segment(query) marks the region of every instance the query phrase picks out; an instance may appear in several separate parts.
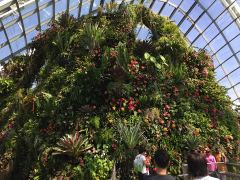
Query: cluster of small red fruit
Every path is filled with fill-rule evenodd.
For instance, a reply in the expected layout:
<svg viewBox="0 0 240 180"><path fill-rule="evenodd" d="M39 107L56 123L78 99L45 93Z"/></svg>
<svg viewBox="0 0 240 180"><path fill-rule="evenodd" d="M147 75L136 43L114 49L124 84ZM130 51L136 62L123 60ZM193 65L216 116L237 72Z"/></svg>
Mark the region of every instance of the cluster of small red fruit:
<svg viewBox="0 0 240 180"><path fill-rule="evenodd" d="M139 113L142 111L136 107L140 106L138 105L141 103L137 100L135 100L131 97L128 99L124 98L120 98L118 99L112 98L110 104L111 105L111 109L115 111L123 111L123 112L127 110L130 111L135 111L135 110Z"/></svg>
<svg viewBox="0 0 240 180"><path fill-rule="evenodd" d="M130 73L130 74L135 75L141 70L145 70L146 67L144 65L140 65L140 64L137 60L133 58L134 59L131 59L130 63L128 65L128 69Z"/></svg>
<svg viewBox="0 0 240 180"><path fill-rule="evenodd" d="M170 111L169 113L171 107L169 107L171 106L167 104L164 106L163 113L163 118L167 120L167 127L163 128L163 131L166 132L167 132L169 128L175 128L176 126L175 121L173 120L171 120L171 116ZM159 123L163 125L164 123L164 119L163 121L160 117Z"/></svg>

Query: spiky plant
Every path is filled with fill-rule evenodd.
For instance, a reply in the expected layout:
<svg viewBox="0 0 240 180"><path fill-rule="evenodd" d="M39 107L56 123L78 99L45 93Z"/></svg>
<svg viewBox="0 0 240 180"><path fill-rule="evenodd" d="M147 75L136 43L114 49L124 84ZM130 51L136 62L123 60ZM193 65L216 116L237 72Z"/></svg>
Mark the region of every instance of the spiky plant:
<svg viewBox="0 0 240 180"><path fill-rule="evenodd" d="M71 134L67 134L63 137L60 140L57 144L57 147L53 148L53 155L67 155L71 157L78 158L82 155L82 153L92 148L92 146L89 142L89 139L86 137L82 135L80 135L81 131L76 131Z"/></svg>
<svg viewBox="0 0 240 180"><path fill-rule="evenodd" d="M120 140L125 144L128 149L134 149L138 144L144 140L145 141L146 139L143 134L144 133L141 129L141 123L139 122L129 125L126 125L120 122L117 126L117 130L119 134Z"/></svg>
<svg viewBox="0 0 240 180"><path fill-rule="evenodd" d="M90 23L88 25L87 23L83 30L83 43L85 44L86 48L86 49L90 50L90 51L100 47L100 43L104 40L104 30L101 28L100 28L98 24L94 24L94 25Z"/></svg>

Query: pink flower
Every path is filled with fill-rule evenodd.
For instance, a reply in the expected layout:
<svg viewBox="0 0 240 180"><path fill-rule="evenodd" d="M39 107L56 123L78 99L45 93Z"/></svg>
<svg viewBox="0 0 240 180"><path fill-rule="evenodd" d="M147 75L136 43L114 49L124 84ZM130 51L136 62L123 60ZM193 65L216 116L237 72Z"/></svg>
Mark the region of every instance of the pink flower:
<svg viewBox="0 0 240 180"><path fill-rule="evenodd" d="M166 117L170 116L170 114L168 112L164 111L163 116Z"/></svg>
<svg viewBox="0 0 240 180"><path fill-rule="evenodd" d="M166 110L169 110L170 108L170 106L166 104L165 107Z"/></svg>

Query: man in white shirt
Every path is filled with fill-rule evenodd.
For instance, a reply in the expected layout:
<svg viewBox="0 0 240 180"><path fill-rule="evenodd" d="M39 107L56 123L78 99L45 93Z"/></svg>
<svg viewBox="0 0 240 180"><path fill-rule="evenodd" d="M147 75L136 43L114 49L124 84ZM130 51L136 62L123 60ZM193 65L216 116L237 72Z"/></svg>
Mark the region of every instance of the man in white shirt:
<svg viewBox="0 0 240 180"><path fill-rule="evenodd" d="M140 147L139 150L139 154L135 157L134 162L134 167L135 171L139 174L138 175L139 180L143 180L143 178L146 174L147 176L147 170L146 166L150 165L149 164L149 163L146 158L146 152L144 148L142 147Z"/></svg>

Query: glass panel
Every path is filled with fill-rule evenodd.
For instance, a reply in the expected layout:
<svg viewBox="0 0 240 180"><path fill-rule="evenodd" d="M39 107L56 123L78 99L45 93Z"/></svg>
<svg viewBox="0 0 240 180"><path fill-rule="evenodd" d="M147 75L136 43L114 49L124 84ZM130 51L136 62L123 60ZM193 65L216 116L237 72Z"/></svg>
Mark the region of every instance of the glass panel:
<svg viewBox="0 0 240 180"><path fill-rule="evenodd" d="M94 1L92 10L96 10L99 6L100 4L100 0L92 0Z"/></svg>
<svg viewBox="0 0 240 180"><path fill-rule="evenodd" d="M88 2L84 2L82 7L81 10L81 15L85 15L89 13L89 11L90 3ZM111 1L112 0L110 0L110 1ZM106 1L105 0L105 2L106 2Z"/></svg>
<svg viewBox="0 0 240 180"><path fill-rule="evenodd" d="M240 43L239 45L240 41L240 36L238 35L235 39L230 42L230 44L235 52L238 52L240 49Z"/></svg>
<svg viewBox="0 0 240 180"><path fill-rule="evenodd" d="M211 49L209 45L208 44L205 48L210 54L214 54L213 50Z"/></svg>
<svg viewBox="0 0 240 180"><path fill-rule="evenodd" d="M203 30L212 22L210 18L207 14L204 14L197 23L198 26Z"/></svg>
<svg viewBox="0 0 240 180"><path fill-rule="evenodd" d="M152 10L154 13L158 13L161 8L163 4L164 3L157 0L154 2L153 8L152 6Z"/></svg>
<svg viewBox="0 0 240 180"><path fill-rule="evenodd" d="M184 0L182 4L181 3L181 7L186 13L188 11L193 4L194 2L194 0L186 0L188 1Z"/></svg>
<svg viewBox="0 0 240 180"><path fill-rule="evenodd" d="M229 89L227 93L227 94L231 99L232 100L238 99L237 98L236 94L233 89Z"/></svg>
<svg viewBox="0 0 240 180"><path fill-rule="evenodd" d="M219 66L219 61L215 58L217 57L213 56L213 63L215 68ZM221 68L220 66L219 68ZM215 71L216 71L216 70L215 69Z"/></svg>
<svg viewBox="0 0 240 180"><path fill-rule="evenodd" d="M230 78L233 84L234 85L238 83L240 79L239 80L240 74L240 69L238 66L238 69L233 72L230 74L229 73L229 78Z"/></svg>
<svg viewBox="0 0 240 180"><path fill-rule="evenodd" d="M181 25L180 28L180 30L184 33L187 31L192 24L188 19L185 19Z"/></svg>
<svg viewBox="0 0 240 180"><path fill-rule="evenodd" d="M52 18L52 9L53 9L52 5L50 6L49 6L45 8L40 11L40 16L41 22L45 21L47 19Z"/></svg>
<svg viewBox="0 0 240 180"><path fill-rule="evenodd" d="M58 0L60 1L56 2L55 9L55 13L58 14L66 10L67 6L67 1L65 0Z"/></svg>
<svg viewBox="0 0 240 180"><path fill-rule="evenodd" d="M199 0L200 3L206 8L207 8L211 5L214 0Z"/></svg>
<svg viewBox="0 0 240 180"><path fill-rule="evenodd" d="M2 29L0 32L0 44L1 44L7 41L7 40L3 31Z"/></svg>
<svg viewBox="0 0 240 180"><path fill-rule="evenodd" d="M215 75L217 80L219 80L225 76L224 70L223 72L221 65L219 68L215 69L216 75Z"/></svg>
<svg viewBox="0 0 240 180"><path fill-rule="evenodd" d="M70 5L69 3L70 7L71 7L75 6L79 4L79 1L77 0L70 0Z"/></svg>
<svg viewBox="0 0 240 180"><path fill-rule="evenodd" d="M77 8L73 9L71 12L70 10L70 14L74 16L76 19L78 16L78 14L79 8Z"/></svg>
<svg viewBox="0 0 240 180"><path fill-rule="evenodd" d="M234 87L234 88L239 98L240 96L240 84L239 84Z"/></svg>
<svg viewBox="0 0 240 180"><path fill-rule="evenodd" d="M210 7L208 11L211 15L213 18L214 19L218 16L220 16L218 15L222 13L220 12L223 12L225 8L221 2L217 0L218 1L214 1L216 2Z"/></svg>
<svg viewBox="0 0 240 180"><path fill-rule="evenodd" d="M27 13L36 9L36 6L35 2L31 4L23 7L21 9L21 14L23 15Z"/></svg>
<svg viewBox="0 0 240 180"><path fill-rule="evenodd" d="M36 13L34 13L34 14L30 16L25 19L23 19L24 24L25 28L25 29L29 29L30 28L38 25L38 23L37 18L38 18Z"/></svg>
<svg viewBox="0 0 240 180"><path fill-rule="evenodd" d="M173 14L172 20L174 20L177 25L183 17L184 16L181 12L177 10L174 15Z"/></svg>
<svg viewBox="0 0 240 180"><path fill-rule="evenodd" d="M226 88L230 88L231 86L227 78L225 78L220 81L219 82L220 85L226 87Z"/></svg>
<svg viewBox="0 0 240 180"><path fill-rule="evenodd" d="M142 40L146 40L148 35L150 32L150 31L146 26L142 26L142 27L137 37L137 39Z"/></svg>
<svg viewBox="0 0 240 180"><path fill-rule="evenodd" d="M17 19L19 16L18 14L10 14L12 15L5 17L7 18L2 18L2 21L4 25L7 24L7 23Z"/></svg>
<svg viewBox="0 0 240 180"><path fill-rule="evenodd" d="M168 17L168 15L169 17L172 12L173 12L174 8L168 4L164 7L164 8L162 12L161 11L161 15L166 16Z"/></svg>
<svg viewBox="0 0 240 180"><path fill-rule="evenodd" d="M200 16L203 11L203 9L198 5L197 4L191 12L190 11L190 16L194 21Z"/></svg>
<svg viewBox="0 0 240 180"><path fill-rule="evenodd" d="M1 48L0 49L0 59L3 59L11 54L10 51L9 46L7 45Z"/></svg>
<svg viewBox="0 0 240 180"><path fill-rule="evenodd" d="M228 13L230 12L226 12L222 14L216 21L218 25L221 29L225 28L227 25L231 23L233 19L232 18L230 14Z"/></svg>
<svg viewBox="0 0 240 180"><path fill-rule="evenodd" d="M35 36L39 33L37 30L35 30L33 31L28 33L27 36L27 42L30 43Z"/></svg>
<svg viewBox="0 0 240 180"><path fill-rule="evenodd" d="M229 73L235 69L236 69L237 66L238 68L238 64L235 58L233 57L231 58L227 61L224 63L223 62L223 66L226 72Z"/></svg>
<svg viewBox="0 0 240 180"><path fill-rule="evenodd" d="M239 64L240 62L240 53L237 53L236 55L238 59ZM239 65L240 67L240 64Z"/></svg>
<svg viewBox="0 0 240 180"><path fill-rule="evenodd" d="M39 0L39 6L40 6L49 2L52 2L52 0Z"/></svg>
<svg viewBox="0 0 240 180"><path fill-rule="evenodd" d="M25 41L23 37L20 38L13 42L11 44L13 52L15 52L19 50L25 46Z"/></svg>
<svg viewBox="0 0 240 180"><path fill-rule="evenodd" d="M13 37L22 33L23 32L22 29L20 22L14 24L13 25L6 29L6 30L9 40Z"/></svg>
<svg viewBox="0 0 240 180"><path fill-rule="evenodd" d="M180 0L171 0L168 2L170 2L176 5L180 5L178 4L182 1Z"/></svg>
<svg viewBox="0 0 240 180"><path fill-rule="evenodd" d="M215 25L216 24L211 24L206 30L204 33L204 34L208 39L209 41L213 39L213 37L215 37L219 32L219 31Z"/></svg>
<svg viewBox="0 0 240 180"><path fill-rule="evenodd" d="M42 29L43 31L49 28L48 23L47 23L43 25L42 24ZM50 21L49 20L49 22L50 22Z"/></svg>
<svg viewBox="0 0 240 180"><path fill-rule="evenodd" d="M199 48L203 48L206 44L206 42L202 36L201 36L194 42L194 46Z"/></svg>
<svg viewBox="0 0 240 180"><path fill-rule="evenodd" d="M198 32L194 27L189 33L188 35L188 39L192 42L199 34L199 30Z"/></svg>
<svg viewBox="0 0 240 180"><path fill-rule="evenodd" d="M223 32L227 39L230 40L238 34L239 34L239 29L236 24L237 23L233 23L228 27L227 27Z"/></svg>
<svg viewBox="0 0 240 180"><path fill-rule="evenodd" d="M226 44L225 40L224 39L221 34L219 35L215 38L214 38L210 44L210 46L211 46L216 50L217 50L224 46L224 44Z"/></svg>
<svg viewBox="0 0 240 180"><path fill-rule="evenodd" d="M225 60L229 58L232 54L231 50L230 50L229 46L224 46L217 54L221 63Z"/></svg>
<svg viewBox="0 0 240 180"><path fill-rule="evenodd" d="M150 6L151 2L152 1L146 0L145 0L143 4L144 6L148 8Z"/></svg>

